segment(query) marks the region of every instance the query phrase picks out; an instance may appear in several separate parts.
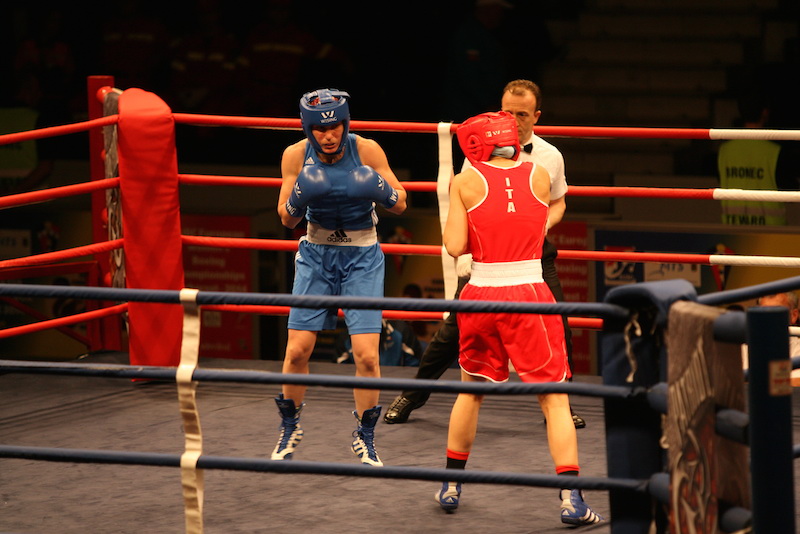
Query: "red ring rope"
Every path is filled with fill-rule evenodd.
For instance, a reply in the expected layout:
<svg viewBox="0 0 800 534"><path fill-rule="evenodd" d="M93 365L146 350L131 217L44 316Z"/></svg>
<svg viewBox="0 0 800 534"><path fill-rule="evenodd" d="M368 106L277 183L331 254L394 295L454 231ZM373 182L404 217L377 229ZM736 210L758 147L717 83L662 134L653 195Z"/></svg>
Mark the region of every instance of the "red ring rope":
<svg viewBox="0 0 800 534"><path fill-rule="evenodd" d="M234 311L242 313L252 313L256 314L284 316L289 313L290 307L286 306L233 305L205 305L202 310L213 311ZM442 320L443 316L442 312L424 312L397 310L383 310L382 316L386 319L396 319L409 321L413 320L428 321L437 321ZM603 324L603 320L596 318L568 317L568 322L570 326L575 328L596 329L601 329ZM343 314L340 309L338 315L343 318Z"/></svg>
<svg viewBox="0 0 800 534"><path fill-rule="evenodd" d="M97 180L78 184L56 187L45 190L41 190L4 196L0 198L0 209L18 206L51 200L81 194L89 193L100 190L113 188L119 186L119 178L109 178L107 179Z"/></svg>
<svg viewBox="0 0 800 534"><path fill-rule="evenodd" d="M763 256L745 256L731 255L634 252L568 250L561 249L558 254L560 259L602 261L617 261L637 263L680 263L706 265L754 265L784 267L800 267L800 258L794 258ZM286 251L295 252L299 243L295 240L213 237L205 236L189 236L183 235L182 240L185 245L212 247ZM435 245L417 245L382 243L381 248L386 254L397 254L441 256L443 247Z"/></svg>
<svg viewBox="0 0 800 534"><path fill-rule="evenodd" d="M56 126L21 132L0 135L0 145L10 144L56 136L82 132L97 127L102 127L118 123L118 115L112 115L101 118L67 125Z"/></svg>
<svg viewBox="0 0 800 534"><path fill-rule="evenodd" d="M689 128L623 127L555 126L536 126L535 131L537 135L591 138L630 138L653 139L698 139L702 140L721 139L753 139L800 140L800 130L713 129ZM178 113L173 113L174 120L178 123L213 126L229 126L301 130L300 119L240 117ZM352 130L409 133L438 133L438 123L375 121L353 121L349 123ZM458 123L451 123L450 133L454 133Z"/></svg>
<svg viewBox="0 0 800 534"><path fill-rule="evenodd" d="M0 261L0 269L11 267L16 267L36 265L91 255L116 249L123 246L123 239L117 239L99 243L77 247L70 249L34 255L23 258L19 258Z"/></svg>
<svg viewBox="0 0 800 534"><path fill-rule="evenodd" d="M0 339L41 331L46 329L55 328L86 322L124 313L128 307L127 303L121 304L100 309L68 316L10 328L0 330Z"/></svg>
<svg viewBox="0 0 800 534"><path fill-rule="evenodd" d="M800 192L788 191L765 191L713 188L708 189L602 186L569 186L567 196L604 197L667 198L717 200L762 200L788 202L800 202ZM280 187L282 182L281 178L215 176L211 175L180 174L179 179L182 184L194 185L219 186L274 187ZM409 181L401 183L407 191L437 192L437 182L419 182Z"/></svg>

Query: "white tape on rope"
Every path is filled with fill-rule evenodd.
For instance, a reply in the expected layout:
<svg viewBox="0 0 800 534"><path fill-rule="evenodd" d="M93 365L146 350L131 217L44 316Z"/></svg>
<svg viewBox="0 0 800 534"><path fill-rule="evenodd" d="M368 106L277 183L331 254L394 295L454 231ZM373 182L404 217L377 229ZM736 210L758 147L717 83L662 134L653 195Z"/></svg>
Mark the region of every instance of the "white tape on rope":
<svg viewBox="0 0 800 534"><path fill-rule="evenodd" d="M800 130L781 130L761 129L746 128L742 129L709 129L709 138L713 140L748 139L771 140L800 140Z"/></svg>
<svg viewBox="0 0 800 534"><path fill-rule="evenodd" d="M203 511L204 489L203 471L197 469L197 463L202 451L202 434L196 400L196 382L191 379L198 364L201 321L200 308L197 304L198 289L183 288L178 294L184 310L182 346L180 363L176 375L179 403L185 435L185 450L181 457L181 477L184 501L186 534L203 534Z"/></svg>
<svg viewBox="0 0 800 534"><path fill-rule="evenodd" d="M714 265L745 266L761 266L780 267L795 268L800 267L800 258L792 257L760 256L746 256L724 255L709 255L709 264Z"/></svg>
<svg viewBox="0 0 800 534"><path fill-rule="evenodd" d="M718 189L713 189L713 198L717 200L734 200L757 201L788 202L800 202L800 192L794 191L754 190L732 189Z"/></svg>
<svg viewBox="0 0 800 534"><path fill-rule="evenodd" d="M453 123L439 123L437 127L439 160L439 169L437 179L437 194L441 229L444 230L449 209L449 185L454 174L452 149L453 137L450 131ZM457 287L456 262L442 246L442 262L445 291L444 299L453 299Z"/></svg>

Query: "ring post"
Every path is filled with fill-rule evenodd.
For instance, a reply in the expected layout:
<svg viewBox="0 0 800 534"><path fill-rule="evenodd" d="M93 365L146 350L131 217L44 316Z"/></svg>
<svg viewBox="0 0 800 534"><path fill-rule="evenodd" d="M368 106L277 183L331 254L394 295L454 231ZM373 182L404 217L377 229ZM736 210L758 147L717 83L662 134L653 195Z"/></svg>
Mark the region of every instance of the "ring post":
<svg viewBox="0 0 800 534"><path fill-rule="evenodd" d="M164 101L152 93L135 88L124 91L119 97L118 150L126 278L126 287L138 289L166 289L179 290L184 287L177 156L174 123L171 110ZM132 365L178 366L180 358L183 310L178 306L145 302L130 302L129 307L129 358Z"/></svg>
<svg viewBox="0 0 800 534"><path fill-rule="evenodd" d="M88 321L87 330L90 341L90 351L108 350L123 351L122 332L122 322L118 316L111 316L98 321ZM89 170L92 181L106 178L104 167L104 150L103 130L98 128L89 130ZM92 231L93 243L101 243L109 240L107 225L103 218L103 213L106 208L106 191L98 191L91 194ZM98 98L98 92L102 87L114 87L114 78L110 76L90 76L87 80L88 104L89 119L100 119L103 115L103 104ZM111 267L111 252L95 253L98 269L96 280L98 285L103 286ZM89 301L88 306L90 310L113 305L113 302L96 303Z"/></svg>
<svg viewBox="0 0 800 534"><path fill-rule="evenodd" d="M758 307L747 310L747 333L749 360L749 390L752 502L753 534L793 534L795 530L795 508L793 470L793 443L791 405L792 393L788 335L788 309L781 307Z"/></svg>
<svg viewBox="0 0 800 534"><path fill-rule="evenodd" d="M605 321L600 339L603 385L649 388L666 381L666 349L664 338L670 306L678 300L696 300L696 291L689 281L679 279L619 286L609 291L604 302L623 306L632 312L626 324L619 321ZM608 477L647 479L664 471L665 459L661 446L662 431L662 416L649 405L645 397L628 399L604 399ZM668 520L662 507L655 507L651 496L624 490L609 490L609 498L614 534L648 534L654 531L663 532Z"/></svg>

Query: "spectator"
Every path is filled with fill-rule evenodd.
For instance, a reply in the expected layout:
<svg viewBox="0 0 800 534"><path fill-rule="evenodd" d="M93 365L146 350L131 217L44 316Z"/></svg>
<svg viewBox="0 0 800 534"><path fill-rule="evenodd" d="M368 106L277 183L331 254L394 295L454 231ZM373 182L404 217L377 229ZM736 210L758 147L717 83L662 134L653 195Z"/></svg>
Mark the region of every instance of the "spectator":
<svg viewBox="0 0 800 534"><path fill-rule="evenodd" d="M717 161L720 184L722 189L763 190L796 190L800 188L800 168L789 150L784 150L781 144L767 139L734 139L723 142L719 148ZM722 222L731 225L786 225L787 221L785 204L780 202L729 200L722 200ZM765 128L769 121L770 105L758 91L748 91L740 99L739 108L744 127L754 129Z"/></svg>

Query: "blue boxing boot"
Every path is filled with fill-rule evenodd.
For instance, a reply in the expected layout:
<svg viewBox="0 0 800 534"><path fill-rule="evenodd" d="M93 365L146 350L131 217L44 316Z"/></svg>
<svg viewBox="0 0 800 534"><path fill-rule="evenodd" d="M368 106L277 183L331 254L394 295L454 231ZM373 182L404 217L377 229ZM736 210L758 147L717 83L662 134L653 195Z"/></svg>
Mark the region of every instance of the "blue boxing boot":
<svg viewBox="0 0 800 534"><path fill-rule="evenodd" d="M461 482L443 482L441 490L435 494L435 498L442 509L449 513L453 512L458 508L461 490Z"/></svg>
<svg viewBox="0 0 800 534"><path fill-rule="evenodd" d="M374 441L374 434L375 426L380 416L382 406L376 406L368 410L365 410L361 418L359 418L357 412L353 411L357 421L357 427L353 434L352 450L360 459L363 464L374 466L384 466L375 450Z"/></svg>
<svg viewBox="0 0 800 534"><path fill-rule="evenodd" d="M595 513L583 499L583 495L581 491L577 489L570 490L566 489L561 492L562 501L561 510L561 519L562 523L578 526L590 525L598 523L604 520L603 517Z"/></svg>
<svg viewBox="0 0 800 534"><path fill-rule="evenodd" d="M282 419L281 424L281 434L277 444L271 455L272 460L291 460L295 449L299 444L303 436L303 431L300 426L299 422L300 414L305 403L301 404L300 408L296 408L293 400L284 398L282 393L275 400L279 410Z"/></svg>

